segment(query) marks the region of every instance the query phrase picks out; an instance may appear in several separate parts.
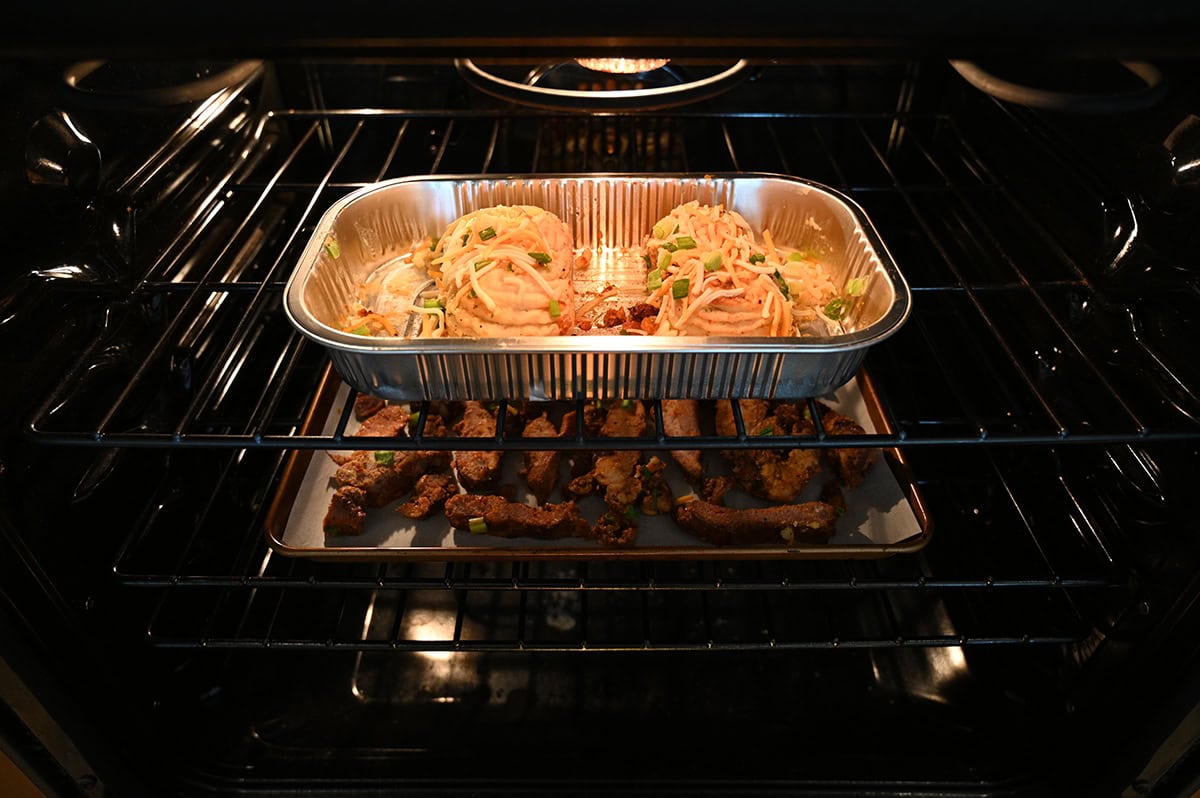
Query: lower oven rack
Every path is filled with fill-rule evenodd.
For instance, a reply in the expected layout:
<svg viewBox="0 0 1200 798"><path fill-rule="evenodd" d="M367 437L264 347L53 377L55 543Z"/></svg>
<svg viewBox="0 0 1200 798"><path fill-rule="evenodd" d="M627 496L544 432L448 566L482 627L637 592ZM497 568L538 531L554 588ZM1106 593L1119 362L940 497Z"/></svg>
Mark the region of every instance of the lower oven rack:
<svg viewBox="0 0 1200 798"><path fill-rule="evenodd" d="M1065 481L1050 495L1025 473L1053 465L1054 453L1029 451L1016 461L987 450L970 450L942 462L917 463L926 476L919 485L951 531L919 554L880 561L516 562L324 563L279 556L264 544L262 533L269 496L248 497L238 503L188 499L168 477L154 487L147 513L119 548L112 569L118 583L135 591L119 595L140 638L162 648L287 650L586 651L774 650L1092 644L1109 632L1137 590L1139 578L1125 557L1123 535L1105 515L1092 490L1074 482L1105 477L1103 467ZM264 478L241 472L282 469L284 457L276 453L259 458L218 455L225 468L210 468L213 494Z"/></svg>

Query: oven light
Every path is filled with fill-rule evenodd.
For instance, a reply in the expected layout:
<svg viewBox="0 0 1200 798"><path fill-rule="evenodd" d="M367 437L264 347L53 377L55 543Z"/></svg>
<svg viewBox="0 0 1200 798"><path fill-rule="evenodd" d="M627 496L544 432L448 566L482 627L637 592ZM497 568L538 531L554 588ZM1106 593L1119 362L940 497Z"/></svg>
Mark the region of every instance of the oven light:
<svg viewBox="0 0 1200 798"><path fill-rule="evenodd" d="M614 74L633 74L653 71L666 65L670 59L638 59L616 58L575 58L576 63L588 69L595 71Z"/></svg>

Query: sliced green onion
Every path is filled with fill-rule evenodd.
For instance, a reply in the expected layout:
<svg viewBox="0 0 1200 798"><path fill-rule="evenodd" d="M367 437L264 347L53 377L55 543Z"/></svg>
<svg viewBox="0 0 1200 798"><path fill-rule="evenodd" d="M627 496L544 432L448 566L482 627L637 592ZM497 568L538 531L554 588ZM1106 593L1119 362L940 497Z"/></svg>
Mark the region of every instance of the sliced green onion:
<svg viewBox="0 0 1200 798"><path fill-rule="evenodd" d="M671 252L664 249L664 250L660 252L657 267L660 271L664 272L668 269L672 262L672 256Z"/></svg>
<svg viewBox="0 0 1200 798"><path fill-rule="evenodd" d="M392 465L394 461L394 451L374 451L374 459L377 464L388 466Z"/></svg>
<svg viewBox="0 0 1200 798"><path fill-rule="evenodd" d="M757 264L765 262L766 258L765 254L761 253L754 253L750 255L748 261L752 264Z"/></svg>
<svg viewBox="0 0 1200 798"><path fill-rule="evenodd" d="M482 517L473 517L469 519L468 527L470 534L487 534L488 528L485 519Z"/></svg>
<svg viewBox="0 0 1200 798"><path fill-rule="evenodd" d="M440 237L433 237L430 247L430 251L436 251L440 241Z"/></svg>
<svg viewBox="0 0 1200 798"><path fill-rule="evenodd" d="M465 246L468 242L470 238L470 233L468 232L463 234L461 238L462 244Z"/></svg>
<svg viewBox="0 0 1200 798"><path fill-rule="evenodd" d="M626 507L624 511L624 516L630 521L636 521L638 515L637 510L635 506L631 504Z"/></svg>
<svg viewBox="0 0 1200 798"><path fill-rule="evenodd" d="M410 424L415 427L419 423L421 415L421 411L415 411L410 414L409 421Z"/></svg>
<svg viewBox="0 0 1200 798"><path fill-rule="evenodd" d="M658 268L648 273L646 283L647 290L652 292L662 286L662 273Z"/></svg>
<svg viewBox="0 0 1200 798"><path fill-rule="evenodd" d="M479 237L481 241L486 241L493 238L497 235L496 231L490 226L479 232Z"/></svg>
<svg viewBox="0 0 1200 798"><path fill-rule="evenodd" d="M759 436L770 436L774 435L774 431L773 426L767 425L760 429L757 434Z"/></svg>
<svg viewBox="0 0 1200 798"><path fill-rule="evenodd" d="M357 335L368 336L370 335L370 331L367 325L365 323L349 331L351 333Z"/></svg>
<svg viewBox="0 0 1200 798"><path fill-rule="evenodd" d="M856 297L860 296L865 292L866 282L865 278L851 278L846 284L846 292L849 296Z"/></svg>
<svg viewBox="0 0 1200 798"><path fill-rule="evenodd" d="M648 254L643 254L642 257L644 263L647 269L651 269L653 266L652 260Z"/></svg>
<svg viewBox="0 0 1200 798"><path fill-rule="evenodd" d="M557 318L562 315L559 303L557 299L551 299L549 302L549 315L553 318Z"/></svg>
<svg viewBox="0 0 1200 798"><path fill-rule="evenodd" d="M336 259L340 257L340 247L336 240L330 239L325 242L324 248L328 255L332 258Z"/></svg>
<svg viewBox="0 0 1200 798"><path fill-rule="evenodd" d="M789 254L787 258L788 261L793 262L802 261L811 259L811 255L806 251L797 251Z"/></svg>
<svg viewBox="0 0 1200 798"><path fill-rule="evenodd" d="M674 243L666 242L661 245L662 249L672 253L681 248Z"/></svg>
<svg viewBox="0 0 1200 798"><path fill-rule="evenodd" d="M829 318L836 321L841 320L845 314L848 304L846 300L840 297L836 297L825 306L823 313Z"/></svg>
<svg viewBox="0 0 1200 798"><path fill-rule="evenodd" d="M690 278L677 278L672 285L672 296L676 299L682 299L688 295L690 288Z"/></svg>
<svg viewBox="0 0 1200 798"><path fill-rule="evenodd" d="M669 217L665 217L654 225L653 231L652 231L654 238L661 240L666 238L678 230L678 225L674 220Z"/></svg>
<svg viewBox="0 0 1200 798"><path fill-rule="evenodd" d="M772 278L778 287L783 296L786 298L790 297L790 289L786 281L777 269L776 269Z"/></svg>
<svg viewBox="0 0 1200 798"><path fill-rule="evenodd" d="M548 264L552 259L548 253L542 252L528 252L527 254L536 261L541 264Z"/></svg>
<svg viewBox="0 0 1200 798"><path fill-rule="evenodd" d="M477 261L473 264L476 271L480 270L486 266L493 262L493 259L486 259Z"/></svg>
<svg viewBox="0 0 1200 798"><path fill-rule="evenodd" d="M624 409L630 409L633 405L633 401L627 398L626 399L622 399L620 403L620 407Z"/></svg>
<svg viewBox="0 0 1200 798"><path fill-rule="evenodd" d="M695 240L691 236L681 235L676 238L675 243L678 249L683 250L696 248L697 245Z"/></svg>
<svg viewBox="0 0 1200 798"><path fill-rule="evenodd" d="M720 269L723 263L723 259L720 253L713 253L703 260L705 271L710 272Z"/></svg>
<svg viewBox="0 0 1200 798"><path fill-rule="evenodd" d="M423 307L427 309L444 308L444 306L440 300L436 298L426 298L423 302Z"/></svg>

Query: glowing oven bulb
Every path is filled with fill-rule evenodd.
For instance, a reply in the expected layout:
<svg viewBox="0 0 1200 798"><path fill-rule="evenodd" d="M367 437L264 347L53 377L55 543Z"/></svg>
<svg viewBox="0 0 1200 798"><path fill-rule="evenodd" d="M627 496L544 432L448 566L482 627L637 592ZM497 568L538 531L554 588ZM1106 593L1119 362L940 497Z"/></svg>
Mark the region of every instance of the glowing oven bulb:
<svg viewBox="0 0 1200 798"><path fill-rule="evenodd" d="M576 63L588 69L600 72L619 74L633 74L653 71L666 65L670 59L638 59L616 58L576 58Z"/></svg>

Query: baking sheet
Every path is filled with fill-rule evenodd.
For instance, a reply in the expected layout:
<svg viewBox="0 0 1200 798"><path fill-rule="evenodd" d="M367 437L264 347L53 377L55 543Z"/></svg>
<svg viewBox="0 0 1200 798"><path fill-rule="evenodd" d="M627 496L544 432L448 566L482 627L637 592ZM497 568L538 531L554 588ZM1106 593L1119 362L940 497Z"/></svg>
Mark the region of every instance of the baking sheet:
<svg viewBox="0 0 1200 798"><path fill-rule="evenodd" d="M363 534L355 536L326 536L321 526L335 488L331 479L337 467L326 451L299 450L292 456L266 523L267 543L280 554L299 557L360 560L533 559L543 558L602 559L830 559L875 558L916 551L926 544L933 529L923 501L898 450L875 450L875 460L861 485L845 490L846 512L839 518L836 534L825 544L715 546L679 529L669 516L639 515L637 543L630 547L613 547L582 539L503 538L452 529L442 513L423 520L409 519L395 511L402 498L385 507L369 509ZM887 429L868 379L862 373L834 393L819 398L839 412L857 420L868 433ZM351 392L331 370L310 415L304 434L333 434ZM522 459L520 450L504 453L501 484L515 487L515 499L534 504L518 473ZM676 497L694 492L666 451L658 454L668 465L667 479ZM603 500L592 495L576 500L584 516L594 522L604 511ZM735 490L725 495L726 504L733 507L765 506L769 503ZM719 452L710 449L703 454L707 474L728 473ZM569 452L564 452L562 479L548 502L565 501L561 486L567 482ZM822 478L808 485L796 502L818 499ZM358 426L352 417L346 432L352 433Z"/></svg>

